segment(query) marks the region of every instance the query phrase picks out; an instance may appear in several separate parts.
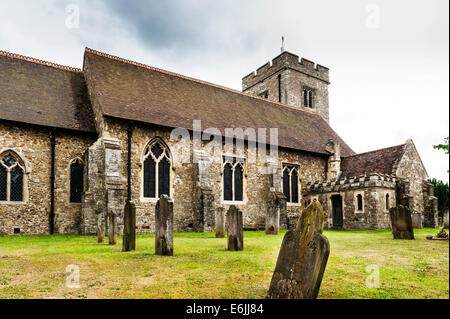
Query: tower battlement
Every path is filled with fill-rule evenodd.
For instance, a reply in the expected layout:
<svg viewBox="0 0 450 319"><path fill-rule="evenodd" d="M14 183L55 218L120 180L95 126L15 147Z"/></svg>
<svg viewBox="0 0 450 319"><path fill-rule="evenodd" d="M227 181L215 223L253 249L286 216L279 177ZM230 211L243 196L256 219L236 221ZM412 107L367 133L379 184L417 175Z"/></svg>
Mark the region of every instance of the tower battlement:
<svg viewBox="0 0 450 319"><path fill-rule="evenodd" d="M243 91L244 91L262 81L269 76L281 70L281 69L290 68L309 76L316 78L329 84L329 69L326 67L304 58L286 51L260 67L256 70L243 77L242 81Z"/></svg>

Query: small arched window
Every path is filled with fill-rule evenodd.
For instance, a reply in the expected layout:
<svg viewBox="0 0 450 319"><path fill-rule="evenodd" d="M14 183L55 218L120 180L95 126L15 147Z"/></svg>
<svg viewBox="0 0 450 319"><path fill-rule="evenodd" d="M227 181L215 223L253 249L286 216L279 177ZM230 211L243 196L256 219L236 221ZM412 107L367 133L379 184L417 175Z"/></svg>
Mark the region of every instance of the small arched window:
<svg viewBox="0 0 450 319"><path fill-rule="evenodd" d="M71 163L70 168L70 202L75 203L80 203L83 190L84 190L84 167L83 162L79 159L77 159Z"/></svg>
<svg viewBox="0 0 450 319"><path fill-rule="evenodd" d="M386 206L387 211L390 207L389 198L389 194L386 194L386 205L385 203Z"/></svg>
<svg viewBox="0 0 450 319"><path fill-rule="evenodd" d="M287 203L299 203L299 182L298 169L299 169L298 165L283 164L283 192L286 197Z"/></svg>
<svg viewBox="0 0 450 319"><path fill-rule="evenodd" d="M143 165L143 198L158 198L164 194L170 196L170 179L171 157L169 148L159 139L155 139L153 142L149 143L144 152Z"/></svg>
<svg viewBox="0 0 450 319"><path fill-rule="evenodd" d="M363 209L363 199L361 194L358 194L357 197L357 209L358 211L362 211Z"/></svg>
<svg viewBox="0 0 450 319"><path fill-rule="evenodd" d="M24 200L24 186L25 166L23 162L17 154L11 151L8 151L0 155L0 201L20 202Z"/></svg>

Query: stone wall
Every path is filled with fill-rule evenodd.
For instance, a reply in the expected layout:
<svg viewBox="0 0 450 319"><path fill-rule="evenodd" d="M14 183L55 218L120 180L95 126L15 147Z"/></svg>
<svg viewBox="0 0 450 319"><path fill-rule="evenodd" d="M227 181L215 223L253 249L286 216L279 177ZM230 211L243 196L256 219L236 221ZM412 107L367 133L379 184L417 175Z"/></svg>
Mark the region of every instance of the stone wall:
<svg viewBox="0 0 450 319"><path fill-rule="evenodd" d="M20 229L20 234L44 234L49 233L50 189L51 156L50 129L41 127L13 123L2 121L0 125L0 154L7 150L11 150L18 154L25 163L27 170L24 182L24 202L0 202L0 235L13 235L15 228ZM88 148L90 143L94 140L92 136L82 135L66 131L58 131L56 135L55 160L55 233L80 233L81 205L77 203L70 203L70 194L69 190L70 180L70 165L72 160L83 157L84 151Z"/></svg>

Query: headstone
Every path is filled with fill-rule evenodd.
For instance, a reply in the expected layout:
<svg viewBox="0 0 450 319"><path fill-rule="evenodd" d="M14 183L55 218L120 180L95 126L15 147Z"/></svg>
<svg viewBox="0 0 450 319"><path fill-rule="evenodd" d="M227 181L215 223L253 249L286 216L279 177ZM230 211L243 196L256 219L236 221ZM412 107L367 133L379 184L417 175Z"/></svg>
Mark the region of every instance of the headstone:
<svg viewBox="0 0 450 319"><path fill-rule="evenodd" d="M160 255L164 255L173 256L173 201L166 195L161 195L161 196L156 205L155 212L155 254Z"/></svg>
<svg viewBox="0 0 450 319"><path fill-rule="evenodd" d="M227 230L228 244L228 250L233 251L243 250L243 218L242 213L235 205L231 205L226 215Z"/></svg>
<svg viewBox="0 0 450 319"><path fill-rule="evenodd" d="M225 216L224 209L223 207L219 207L216 209L215 224L215 228L216 238L224 238L225 236Z"/></svg>
<svg viewBox="0 0 450 319"><path fill-rule="evenodd" d="M303 212L295 228L287 232L283 240L278 257L277 262L266 299L316 299L318 294L330 251L330 247L328 239L322 234L324 218L323 208L318 201L313 201Z"/></svg>
<svg viewBox="0 0 450 319"><path fill-rule="evenodd" d="M392 227L392 232L395 239L414 239L414 235L411 216L411 210L403 205L399 205L389 209Z"/></svg>
<svg viewBox="0 0 450 319"><path fill-rule="evenodd" d="M127 201L124 212L124 218L123 241L123 246L122 251L128 251L135 250L136 232L136 210L135 206L131 201Z"/></svg>
<svg viewBox="0 0 450 319"><path fill-rule="evenodd" d="M280 218L282 214L286 214L286 198L283 193L275 192L270 192L269 199L266 216L265 231L266 234L278 234L280 226Z"/></svg>
<svg viewBox="0 0 450 319"><path fill-rule="evenodd" d="M97 212L97 235L98 243L102 243L104 242L105 232L105 223L104 214L100 212Z"/></svg>
<svg viewBox="0 0 450 319"><path fill-rule="evenodd" d="M116 232L116 217L113 211L110 211L108 215L108 235L109 245L114 245L117 243Z"/></svg>
<svg viewBox="0 0 450 319"><path fill-rule="evenodd" d="M449 229L449 212L448 208L445 212L444 210L443 217L443 226L445 229Z"/></svg>
<svg viewBox="0 0 450 319"><path fill-rule="evenodd" d="M421 229L422 227L422 215L421 213L416 211L412 211L411 213L412 227L415 228Z"/></svg>

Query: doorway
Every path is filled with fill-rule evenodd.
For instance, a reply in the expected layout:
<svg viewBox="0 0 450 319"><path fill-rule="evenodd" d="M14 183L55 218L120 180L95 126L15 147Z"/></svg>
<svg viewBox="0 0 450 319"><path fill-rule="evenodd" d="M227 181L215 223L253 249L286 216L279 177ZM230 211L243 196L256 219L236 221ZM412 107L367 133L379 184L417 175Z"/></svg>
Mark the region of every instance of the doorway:
<svg viewBox="0 0 450 319"><path fill-rule="evenodd" d="M331 195L332 209L332 213L333 227L340 228L343 226L343 213L342 200L342 196L340 195L333 195L332 197Z"/></svg>

